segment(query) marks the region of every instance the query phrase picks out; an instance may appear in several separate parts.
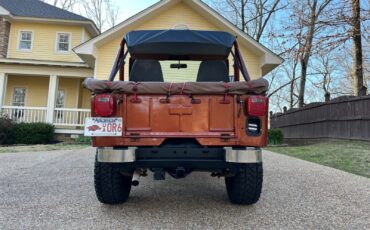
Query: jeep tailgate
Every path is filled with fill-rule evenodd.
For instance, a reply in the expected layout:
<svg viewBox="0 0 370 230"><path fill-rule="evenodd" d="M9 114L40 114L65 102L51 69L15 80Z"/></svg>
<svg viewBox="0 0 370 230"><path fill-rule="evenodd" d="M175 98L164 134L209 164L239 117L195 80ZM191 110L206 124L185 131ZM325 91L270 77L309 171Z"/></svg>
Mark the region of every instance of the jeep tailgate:
<svg viewBox="0 0 370 230"><path fill-rule="evenodd" d="M222 135L227 136L235 136L236 125L235 122L237 106L236 100L234 95L229 96L225 99L223 95L208 96L196 96L192 97L185 95L174 95L170 97L150 95L144 96L142 95L137 99L132 95L125 98L126 103L123 107L124 121L124 128L127 134L136 133L143 137L148 136L155 137L155 136L188 137L213 137Z"/></svg>

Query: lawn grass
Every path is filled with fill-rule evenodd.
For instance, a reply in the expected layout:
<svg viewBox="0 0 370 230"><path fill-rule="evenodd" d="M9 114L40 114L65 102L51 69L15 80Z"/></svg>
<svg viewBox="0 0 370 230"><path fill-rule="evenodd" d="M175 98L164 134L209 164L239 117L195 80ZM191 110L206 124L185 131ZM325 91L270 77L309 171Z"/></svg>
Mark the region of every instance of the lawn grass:
<svg viewBox="0 0 370 230"><path fill-rule="evenodd" d="M79 144L59 143L57 144L35 145L25 145L5 146L0 146L0 153L5 153L24 152L29 152L44 151L63 150L69 150L86 148L87 147L91 145L87 144Z"/></svg>
<svg viewBox="0 0 370 230"><path fill-rule="evenodd" d="M370 143L366 142L352 141L333 141L331 142L324 142L316 144L301 146L268 147L266 150L287 155L320 164L338 169L355 174L363 176L370 178Z"/></svg>

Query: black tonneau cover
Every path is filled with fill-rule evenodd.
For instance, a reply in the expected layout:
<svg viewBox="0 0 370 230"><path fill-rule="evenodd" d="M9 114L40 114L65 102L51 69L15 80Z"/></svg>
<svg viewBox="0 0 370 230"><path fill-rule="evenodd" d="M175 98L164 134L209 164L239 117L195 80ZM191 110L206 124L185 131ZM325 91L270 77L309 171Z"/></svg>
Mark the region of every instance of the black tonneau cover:
<svg viewBox="0 0 370 230"><path fill-rule="evenodd" d="M172 55L176 56L187 55L211 55L228 57L236 39L237 38L227 32L215 31L180 30L143 30L141 31L134 31L127 33L125 39L127 43L128 49L131 55L140 54L145 54Z"/></svg>

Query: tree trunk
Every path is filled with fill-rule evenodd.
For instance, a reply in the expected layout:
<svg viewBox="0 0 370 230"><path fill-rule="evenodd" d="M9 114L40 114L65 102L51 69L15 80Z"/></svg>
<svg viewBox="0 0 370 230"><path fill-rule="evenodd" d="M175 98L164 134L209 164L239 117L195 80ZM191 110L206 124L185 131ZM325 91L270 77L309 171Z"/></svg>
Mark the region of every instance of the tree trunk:
<svg viewBox="0 0 370 230"><path fill-rule="evenodd" d="M294 77L290 84L290 103L289 101L290 105L290 109L292 109L294 106L294 86L295 80Z"/></svg>
<svg viewBox="0 0 370 230"><path fill-rule="evenodd" d="M298 104L299 108L302 108L304 105L305 87L306 83L307 69L307 65L305 59L302 59L301 64L301 76L299 92L298 99Z"/></svg>
<svg viewBox="0 0 370 230"><path fill-rule="evenodd" d="M324 91L325 102L329 102L330 100L331 95L328 89L327 85L329 84L328 81L328 77L329 73L328 72L324 74L323 84L322 87ZM325 70L328 71L328 69Z"/></svg>
<svg viewBox="0 0 370 230"><path fill-rule="evenodd" d="M313 37L314 37L315 32L315 28L316 22L318 15L316 15L317 4L318 0L314 0L312 4L312 6L310 6L310 19L308 27L307 37L306 41L304 45L304 51L301 58L301 77L299 93L298 98L298 105L300 109L304 106L305 102L304 103L305 90L307 73L307 69L312 50Z"/></svg>
<svg viewBox="0 0 370 230"><path fill-rule="evenodd" d="M363 71L362 45L361 36L361 28L360 5L360 0L352 0L352 36L353 42L352 46L353 58L353 67L354 89L354 94L357 96L362 96L366 95L366 87L364 86Z"/></svg>
<svg viewBox="0 0 370 230"><path fill-rule="evenodd" d="M242 27L241 29L244 33L246 30L246 24L245 19L246 21L245 14L245 4L244 0L242 0L241 3L241 21Z"/></svg>

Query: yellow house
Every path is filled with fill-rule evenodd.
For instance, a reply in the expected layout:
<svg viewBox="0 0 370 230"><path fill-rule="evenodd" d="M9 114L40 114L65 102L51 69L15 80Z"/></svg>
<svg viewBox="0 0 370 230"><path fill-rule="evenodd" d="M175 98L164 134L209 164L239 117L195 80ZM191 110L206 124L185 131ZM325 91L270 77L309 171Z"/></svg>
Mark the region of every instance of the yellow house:
<svg viewBox="0 0 370 230"><path fill-rule="evenodd" d="M37 0L0 0L0 108L2 113L18 121L31 122L46 122L54 124L58 128L56 132L65 133L81 132L76 131L76 127L82 126L84 117L89 116L89 92L81 87L81 83L85 78L93 75L93 67L89 66L73 52L72 48L99 34L98 29L92 21L81 16L60 9Z"/></svg>
<svg viewBox="0 0 370 230"><path fill-rule="evenodd" d="M81 87L81 83L84 78L91 76L100 79L107 79L111 70L122 37L131 30L168 29L218 30L230 32L238 37L238 41L248 69L252 79L260 78L268 73L282 62L281 58L238 29L223 17L199 0L162 0L107 31L99 35L94 23L83 17L59 9L36 0L0 0L0 110L16 119L23 121L39 121L52 123L56 126L59 133L82 133L77 127L82 127L84 118L89 115L89 93ZM188 73L172 74L167 64L162 67L166 81L192 81L188 77L191 71L195 72L198 68L197 64L189 66ZM38 7L31 7L29 3L38 4Z"/></svg>

